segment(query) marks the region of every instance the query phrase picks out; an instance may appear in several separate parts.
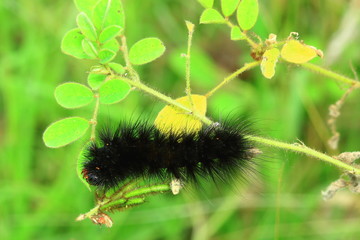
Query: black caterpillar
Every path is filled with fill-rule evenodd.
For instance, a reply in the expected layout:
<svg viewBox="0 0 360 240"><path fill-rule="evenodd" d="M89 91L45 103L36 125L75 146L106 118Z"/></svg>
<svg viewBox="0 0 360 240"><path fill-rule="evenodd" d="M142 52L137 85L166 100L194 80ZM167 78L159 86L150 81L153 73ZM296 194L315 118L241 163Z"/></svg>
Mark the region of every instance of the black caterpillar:
<svg viewBox="0 0 360 240"><path fill-rule="evenodd" d="M152 125L139 121L134 124L127 122L122 122L114 132L109 129L102 130L99 135L99 143L92 143L88 149L82 172L83 176L89 184L107 189L117 186L127 179L132 179L142 177L149 180L159 180L178 179L182 182L189 182L198 183L199 177L216 181L217 179L227 182L234 178L243 177L249 171L253 170L254 164L252 150L255 146L245 137L249 132L249 124L245 121L239 121L235 125L227 123L206 126L196 133L162 133Z"/></svg>

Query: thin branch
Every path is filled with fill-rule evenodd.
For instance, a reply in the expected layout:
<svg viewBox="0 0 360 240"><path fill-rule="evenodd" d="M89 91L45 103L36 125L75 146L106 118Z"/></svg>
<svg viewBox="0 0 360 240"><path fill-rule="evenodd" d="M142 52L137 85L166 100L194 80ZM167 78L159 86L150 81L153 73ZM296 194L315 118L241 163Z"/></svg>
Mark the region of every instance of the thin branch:
<svg viewBox="0 0 360 240"><path fill-rule="evenodd" d="M317 159L327 162L345 170L350 171L352 171L359 175L360 175L360 169L354 167L335 158L331 157L327 155L310 148L304 145L296 144L291 144L278 141L260 137L248 135L246 137L251 140L257 142L261 144L267 145L278 148L304 154Z"/></svg>
<svg viewBox="0 0 360 240"><path fill-rule="evenodd" d="M99 109L100 102L99 98L99 94L97 93L95 93L94 96L96 99L95 107L94 110L93 115L91 120L92 126L91 134L90 139L90 141L95 141L96 137L96 133L97 117Z"/></svg>
<svg viewBox="0 0 360 240"><path fill-rule="evenodd" d="M300 65L303 66L303 67L311 70L317 73L331 78L340 82L341 82L354 86L354 88L356 88L360 87L360 82L350 78L344 76L339 74L332 71L319 66L311 63L304 63Z"/></svg>
<svg viewBox="0 0 360 240"><path fill-rule="evenodd" d="M246 71L259 65L260 65L260 61L255 61L257 62L253 62L244 64L244 66L233 73L227 77L218 85L210 91L204 95L206 96L204 97L208 97L207 98L211 96L219 89L229 82L237 77L242 73Z"/></svg>

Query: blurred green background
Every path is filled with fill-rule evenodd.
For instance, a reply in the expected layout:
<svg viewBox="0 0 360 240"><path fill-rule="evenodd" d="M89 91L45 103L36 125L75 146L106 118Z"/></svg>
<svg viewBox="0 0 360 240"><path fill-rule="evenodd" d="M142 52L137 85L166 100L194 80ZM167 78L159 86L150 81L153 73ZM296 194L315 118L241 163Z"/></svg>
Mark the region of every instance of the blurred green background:
<svg viewBox="0 0 360 240"><path fill-rule="evenodd" d="M52 93L58 84L68 81L86 83L86 77L92 62L74 59L61 53L60 42L65 32L75 26L76 8L71 0L1 0L0 5L0 233L0 239L142 239L301 239L360 239L360 197L347 191L341 191L330 201L322 201L321 192L342 173L334 167L316 160L264 147L264 165L260 166L262 174L255 180L241 186L238 190L226 190L206 189L205 194L191 190L174 197L170 195L149 197L149 203L124 212L112 214L114 225L111 229L94 225L89 220L74 222L75 217L93 207L93 196L76 177L76 159L82 145L81 141L60 149L47 149L42 142L42 132L52 122L68 116L83 116L90 119L92 106L78 110L64 110L56 102ZM335 103L346 90L345 86L293 65L283 64L277 66L277 74L271 81L261 76L259 68L247 72L222 89L209 99L209 116L216 120L229 114L250 115L262 135L289 142L300 140L310 147L335 155L340 152L360 150L359 139L360 126L359 91L354 91L346 101L337 125L341 136L339 151L330 150L326 143L331 134L326 123L329 105ZM325 58L312 61L353 78L351 66L360 73L360 0L336 0L260 0L260 17L253 31L264 39L271 33L277 34L279 39L285 38L295 30L307 44L324 50ZM129 45L144 37L152 36L161 38L167 47L166 54L155 62L138 68L141 78L155 88L174 97L184 96L184 59L179 56L186 46L187 34L184 19L197 23L203 9L196 1L164 0L124 0L127 19L126 33ZM229 40L229 28L219 25L197 25L193 43L192 87L194 93L204 94L226 76L251 59L246 42L233 42ZM164 104L138 92L133 92L126 100L113 106L101 107L100 122L114 122L125 117L137 117L141 114L153 119Z"/></svg>

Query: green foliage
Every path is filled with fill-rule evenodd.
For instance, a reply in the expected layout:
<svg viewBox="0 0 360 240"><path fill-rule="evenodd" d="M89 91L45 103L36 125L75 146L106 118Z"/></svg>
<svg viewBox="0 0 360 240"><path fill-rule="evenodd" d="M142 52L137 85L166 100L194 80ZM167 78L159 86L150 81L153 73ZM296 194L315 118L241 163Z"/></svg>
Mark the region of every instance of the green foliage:
<svg viewBox="0 0 360 240"><path fill-rule="evenodd" d="M107 76L103 74L94 73L90 73L88 76L87 81L88 85L94 90L97 90L105 80Z"/></svg>
<svg viewBox="0 0 360 240"><path fill-rule="evenodd" d="M89 58L93 59L97 58L98 54L98 50L94 43L87 39L83 39L81 45L84 52Z"/></svg>
<svg viewBox="0 0 360 240"><path fill-rule="evenodd" d="M72 117L70 118L62 119L50 125L45 131L43 135L43 141L47 147L56 148L64 146L78 139L84 135L89 127L89 121L83 118L79 117Z"/></svg>
<svg viewBox="0 0 360 240"><path fill-rule="evenodd" d="M113 25L106 27L100 34L99 39L100 43L104 43L110 40L115 38L117 36L122 34L123 28L119 26L115 25Z"/></svg>
<svg viewBox="0 0 360 240"><path fill-rule="evenodd" d="M100 30L104 29L109 26L113 26L114 25L123 28L125 27L125 19L123 7L121 1L113 0L99 0L97 4L95 6L93 12L93 20L96 27Z"/></svg>
<svg viewBox="0 0 360 240"><path fill-rule="evenodd" d="M61 45L61 49L63 52L76 58L83 59L87 59L91 58L84 51L82 47L82 42L84 39L84 37L81 32L80 29L76 28L71 30L66 33L62 41Z"/></svg>
<svg viewBox="0 0 360 240"><path fill-rule="evenodd" d="M84 12L80 12L82 13L79 13L76 20L77 20L77 24L83 35L87 38L92 41L96 41L98 37L97 34L95 27L89 17Z"/></svg>
<svg viewBox="0 0 360 240"><path fill-rule="evenodd" d="M213 6L214 0L198 0L199 3L205 8L212 8Z"/></svg>
<svg viewBox="0 0 360 240"><path fill-rule="evenodd" d="M90 104L94 97L92 92L89 88L84 85L76 83L66 83L59 85L55 90L55 96L56 100L59 104L65 108L77 108Z"/></svg>
<svg viewBox="0 0 360 240"><path fill-rule="evenodd" d="M224 15L225 16L231 16L236 10L240 0L221 0L221 6L222 12Z"/></svg>
<svg viewBox="0 0 360 240"><path fill-rule="evenodd" d="M116 54L117 53L109 49L103 49L99 52L98 56L100 61L98 61L102 64L103 64L107 63L111 61L115 58Z"/></svg>
<svg viewBox="0 0 360 240"><path fill-rule="evenodd" d="M145 38L135 43L131 48L129 52L129 59L132 64L136 65L140 65L148 63L160 57L165 51L165 47L161 40L157 38Z"/></svg>
<svg viewBox="0 0 360 240"><path fill-rule="evenodd" d="M235 26L231 28L231 37L230 35L231 40L242 40L246 39L246 37L242 32L238 26Z"/></svg>
<svg viewBox="0 0 360 240"><path fill-rule="evenodd" d="M120 74L124 74L126 70L125 69L121 64L113 62L109 62L111 63L108 63L108 66L117 73Z"/></svg>
<svg viewBox="0 0 360 240"><path fill-rule="evenodd" d="M107 81L100 87L99 92L100 103L105 104L113 104L118 102L122 100L128 95L130 91L130 87L127 83L120 79L112 79Z"/></svg>
<svg viewBox="0 0 360 240"><path fill-rule="evenodd" d="M258 1L259 0L241 0L237 10L237 19L238 23L242 30L247 31L245 30L250 30L255 24L257 20L259 10Z"/></svg>
<svg viewBox="0 0 360 240"><path fill-rule="evenodd" d="M74 0L76 6L80 12L85 12L88 16L92 16L94 7L95 5L99 0Z"/></svg>
<svg viewBox="0 0 360 240"><path fill-rule="evenodd" d="M215 23L225 23L225 19L222 16L217 10L213 9L205 9L203 13L201 15L200 19L200 23L204 24Z"/></svg>

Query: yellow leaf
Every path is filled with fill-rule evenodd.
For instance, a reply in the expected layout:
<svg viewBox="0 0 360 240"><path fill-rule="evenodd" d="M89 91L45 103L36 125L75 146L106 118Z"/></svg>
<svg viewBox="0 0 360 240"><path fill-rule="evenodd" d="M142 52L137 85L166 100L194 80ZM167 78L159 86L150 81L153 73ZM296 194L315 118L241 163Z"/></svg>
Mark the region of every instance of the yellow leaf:
<svg viewBox="0 0 360 240"><path fill-rule="evenodd" d="M262 73L266 78L270 79L274 76L275 72L275 67L278 60L279 54L280 56L280 52L277 48L274 48L267 50L263 55L261 63L261 69Z"/></svg>
<svg viewBox="0 0 360 240"><path fill-rule="evenodd" d="M309 61L318 55L319 50L311 46L302 43L296 40L293 39L288 41L287 42L283 47L281 51L281 55L286 61L299 64L308 62Z"/></svg>
<svg viewBox="0 0 360 240"><path fill-rule="evenodd" d="M199 131L202 127L202 122L194 117L190 114L171 105L167 105L160 111L155 120L154 124L156 128L165 133L171 132L175 133L186 132L195 132ZM192 100L194 107L194 109L198 114L205 115L206 111L207 105L206 97L201 95L191 95ZM176 101L187 107L191 109L191 105L188 95L180 98L176 99Z"/></svg>

